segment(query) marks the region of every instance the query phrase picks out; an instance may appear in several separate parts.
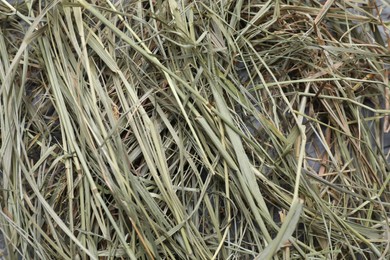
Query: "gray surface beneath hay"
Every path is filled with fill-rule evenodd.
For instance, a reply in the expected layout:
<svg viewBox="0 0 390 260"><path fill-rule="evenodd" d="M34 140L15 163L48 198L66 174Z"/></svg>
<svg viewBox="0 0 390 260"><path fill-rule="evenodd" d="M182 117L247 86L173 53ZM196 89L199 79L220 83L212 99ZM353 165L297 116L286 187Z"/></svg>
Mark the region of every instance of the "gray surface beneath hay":
<svg viewBox="0 0 390 260"><path fill-rule="evenodd" d="M319 172L321 166L321 162L318 158L322 158L326 152L324 147L321 142L319 137L319 133L314 130L310 137L308 137L308 141L306 144L306 148L307 162L310 167L315 172ZM387 160L390 164L390 157L388 155L390 148L390 133L383 133L383 139L381 144L379 144ZM375 131L375 126L374 122L369 122L368 126L370 130L369 134L372 136L369 138L371 141L371 146L373 150L378 146L375 143L375 139L374 137L378 135ZM362 114L363 117L372 117L375 115L371 112L363 111ZM380 128L383 128L383 120L381 120ZM325 128L322 128L323 133L324 135Z"/></svg>
<svg viewBox="0 0 390 260"><path fill-rule="evenodd" d="M6 259L7 255L8 255L7 248L4 236L2 229L0 229L0 260Z"/></svg>

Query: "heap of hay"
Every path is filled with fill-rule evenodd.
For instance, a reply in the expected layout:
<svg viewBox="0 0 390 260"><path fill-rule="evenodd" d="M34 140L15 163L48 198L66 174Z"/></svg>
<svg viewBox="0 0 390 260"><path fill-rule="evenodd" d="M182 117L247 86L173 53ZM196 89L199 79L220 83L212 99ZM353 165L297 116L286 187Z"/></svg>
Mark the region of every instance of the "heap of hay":
<svg viewBox="0 0 390 260"><path fill-rule="evenodd" d="M390 239L389 222L390 202L387 131L389 127L388 74L389 57L388 4L383 1L304 1L298 0L254 1L179 1L173 0L119 1L38 1L0 2L0 29L0 167L1 171L0 258L55 259L272 259L388 259L390 255Z"/></svg>

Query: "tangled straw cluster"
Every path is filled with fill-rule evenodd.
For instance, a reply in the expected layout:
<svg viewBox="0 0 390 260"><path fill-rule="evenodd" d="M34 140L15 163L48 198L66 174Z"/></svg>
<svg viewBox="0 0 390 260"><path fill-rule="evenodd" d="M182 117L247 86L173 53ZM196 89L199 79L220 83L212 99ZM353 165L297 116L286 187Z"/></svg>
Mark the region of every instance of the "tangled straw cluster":
<svg viewBox="0 0 390 260"><path fill-rule="evenodd" d="M13 259L19 255L33 259L110 259L119 258L142 259L272 259L387 259L389 255L389 175L386 135L388 128L388 68L389 60L387 19L388 7L385 1L239 1L175 1L77 1L1 2L0 33L0 128L1 202L0 222L3 233L2 254Z"/></svg>

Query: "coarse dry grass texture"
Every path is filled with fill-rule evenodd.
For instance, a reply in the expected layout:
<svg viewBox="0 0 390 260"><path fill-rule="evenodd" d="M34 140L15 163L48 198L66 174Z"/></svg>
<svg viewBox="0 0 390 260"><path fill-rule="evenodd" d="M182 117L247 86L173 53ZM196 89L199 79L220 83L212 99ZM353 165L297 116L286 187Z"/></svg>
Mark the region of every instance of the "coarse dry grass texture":
<svg viewBox="0 0 390 260"><path fill-rule="evenodd" d="M11 5L2 0L0 4L0 144L1 194L0 226L8 247L2 250L3 257L15 259L20 255L27 259L346 259L389 259L390 172L383 146L384 129L387 125L388 68L389 60L387 25L378 15L384 7L373 1L327 1L271 0L267 1L193 0L105 1L101 0L29 1Z"/></svg>

